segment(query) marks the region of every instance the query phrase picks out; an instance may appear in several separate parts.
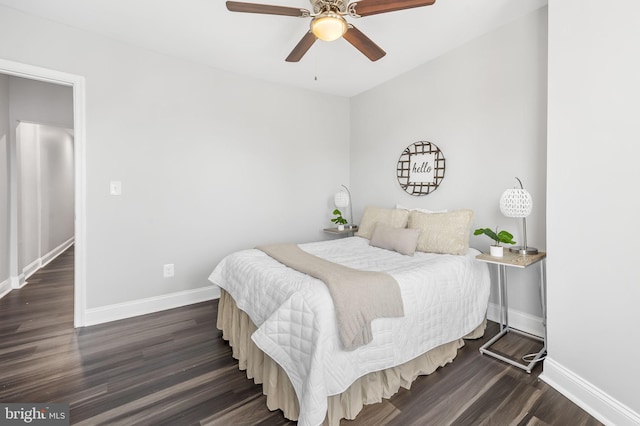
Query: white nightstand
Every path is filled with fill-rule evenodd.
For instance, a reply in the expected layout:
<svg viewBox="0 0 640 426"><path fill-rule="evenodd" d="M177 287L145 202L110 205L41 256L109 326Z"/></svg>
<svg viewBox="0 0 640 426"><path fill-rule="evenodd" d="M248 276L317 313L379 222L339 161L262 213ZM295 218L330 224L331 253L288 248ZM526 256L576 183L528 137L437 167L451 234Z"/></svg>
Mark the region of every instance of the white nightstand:
<svg viewBox="0 0 640 426"><path fill-rule="evenodd" d="M475 257L479 261L498 265L498 279L500 311L500 332L480 348L480 352L494 357L517 367L521 368L530 373L535 365L544 358L546 351L547 334L546 325L546 252L541 252L531 255L522 255L505 251L504 257L494 257L487 254L481 254ZM543 331L543 338L509 327L508 316L507 279L506 271L506 267L519 268L523 269L536 264L540 264L540 289L542 309ZM524 364L507 357L490 349L491 346L503 337L511 332L524 335L542 342L542 349L538 352L531 355L532 359L528 364Z"/></svg>

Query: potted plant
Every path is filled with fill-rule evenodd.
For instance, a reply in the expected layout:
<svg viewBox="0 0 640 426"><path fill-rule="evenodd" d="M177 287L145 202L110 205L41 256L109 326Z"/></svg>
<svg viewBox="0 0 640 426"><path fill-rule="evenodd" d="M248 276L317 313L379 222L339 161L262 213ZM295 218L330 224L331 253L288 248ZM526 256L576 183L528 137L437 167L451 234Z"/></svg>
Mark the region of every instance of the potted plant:
<svg viewBox="0 0 640 426"><path fill-rule="evenodd" d="M333 213L333 215L337 216L330 220L337 225L338 225L338 230L342 231L343 229L344 231L344 225L348 223L342 216L341 210L335 209Z"/></svg>
<svg viewBox="0 0 640 426"><path fill-rule="evenodd" d="M503 230L499 232L497 226L495 231L489 228L479 228L474 231L474 235L479 235L484 234L496 242L490 246L490 255L496 257L503 257L503 248L499 243L510 244L514 244L517 242L513 241L513 235L507 231Z"/></svg>

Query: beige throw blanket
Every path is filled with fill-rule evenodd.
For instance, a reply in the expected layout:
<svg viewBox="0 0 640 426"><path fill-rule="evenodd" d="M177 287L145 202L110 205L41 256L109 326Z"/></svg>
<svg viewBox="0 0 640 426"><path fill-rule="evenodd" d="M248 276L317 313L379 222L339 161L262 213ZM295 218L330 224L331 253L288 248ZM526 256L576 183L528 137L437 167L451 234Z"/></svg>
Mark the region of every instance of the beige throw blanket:
<svg viewBox="0 0 640 426"><path fill-rule="evenodd" d="M307 274L324 282L329 290L334 302L340 338L346 350L353 350L370 342L372 337L371 323L375 318L404 316L403 304L400 289L395 279L386 273L382 272L356 270L318 257L308 253L293 244L277 244L255 247L281 263L294 269Z"/></svg>

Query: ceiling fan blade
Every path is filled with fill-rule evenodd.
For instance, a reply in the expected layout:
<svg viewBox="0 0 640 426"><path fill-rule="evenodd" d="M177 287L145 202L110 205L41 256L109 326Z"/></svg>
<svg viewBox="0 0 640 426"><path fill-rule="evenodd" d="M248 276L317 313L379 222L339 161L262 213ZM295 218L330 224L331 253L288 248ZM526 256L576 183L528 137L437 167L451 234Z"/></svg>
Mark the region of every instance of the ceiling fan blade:
<svg viewBox="0 0 640 426"><path fill-rule="evenodd" d="M345 39L368 58L372 61L377 61L386 55L386 52L383 50L363 33L352 25L349 25L347 32L342 36Z"/></svg>
<svg viewBox="0 0 640 426"><path fill-rule="evenodd" d="M227 1L226 4L228 10L234 12L256 13L265 14L299 17L306 17L310 16L310 11L299 8L269 5L250 3L231 1Z"/></svg>
<svg viewBox="0 0 640 426"><path fill-rule="evenodd" d="M298 62L306 53L311 47L317 39L315 35L310 31L305 34L286 59L287 62Z"/></svg>
<svg viewBox="0 0 640 426"><path fill-rule="evenodd" d="M351 3L349 6L350 15L354 13L358 16L366 16L383 13L418 7L428 6L434 4L436 0L362 0L362 1Z"/></svg>

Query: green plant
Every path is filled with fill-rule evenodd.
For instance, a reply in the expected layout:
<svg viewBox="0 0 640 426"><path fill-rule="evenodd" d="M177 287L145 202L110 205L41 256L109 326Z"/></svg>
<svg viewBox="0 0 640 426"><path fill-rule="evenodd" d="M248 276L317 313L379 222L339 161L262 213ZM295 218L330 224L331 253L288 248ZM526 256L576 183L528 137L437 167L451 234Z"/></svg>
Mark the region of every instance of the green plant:
<svg viewBox="0 0 640 426"><path fill-rule="evenodd" d="M338 225L344 225L348 223L342 216L342 214L340 210L336 209L333 212L333 213L336 217L330 220L332 222Z"/></svg>
<svg viewBox="0 0 640 426"><path fill-rule="evenodd" d="M507 231L503 230L498 232L497 226L495 231L489 228L479 228L474 231L474 235L479 235L483 234L487 236L495 241L495 246L500 246L500 243L509 244L514 244L517 242L513 241L513 235Z"/></svg>

